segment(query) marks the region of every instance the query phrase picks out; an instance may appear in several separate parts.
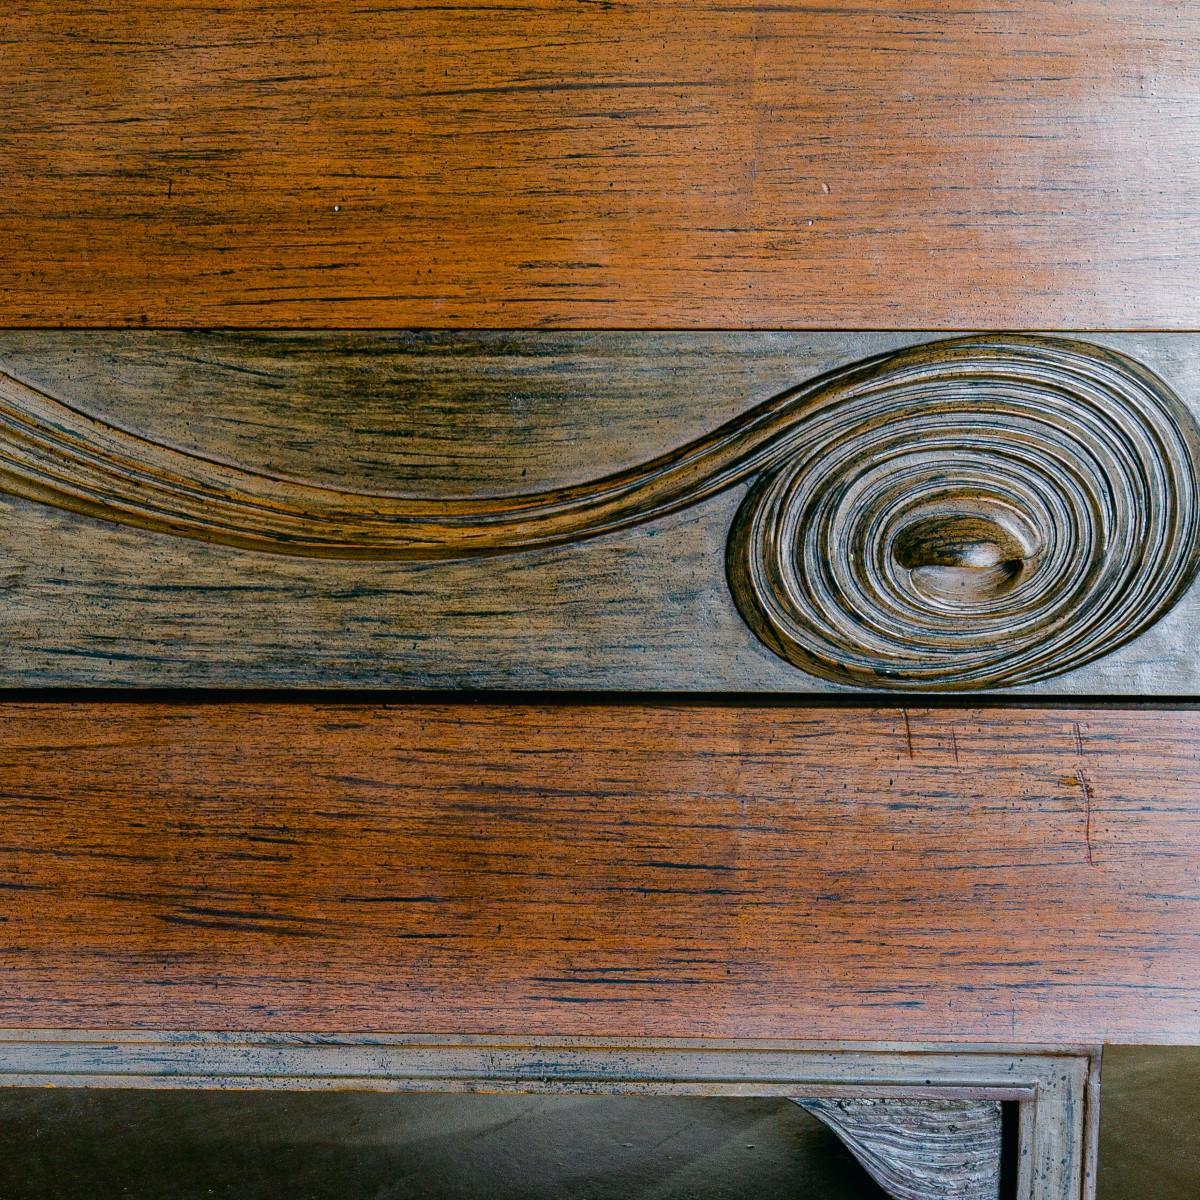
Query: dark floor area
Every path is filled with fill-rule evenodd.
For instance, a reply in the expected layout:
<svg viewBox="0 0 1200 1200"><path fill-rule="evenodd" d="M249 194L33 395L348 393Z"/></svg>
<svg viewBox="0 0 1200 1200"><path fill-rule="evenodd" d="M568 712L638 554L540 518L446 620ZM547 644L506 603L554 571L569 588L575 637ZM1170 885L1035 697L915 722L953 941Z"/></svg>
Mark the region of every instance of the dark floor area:
<svg viewBox="0 0 1200 1200"><path fill-rule="evenodd" d="M0 1091L0 1199L5 1200L107 1200L119 1197L182 1200L508 1200L570 1197L582 1200L741 1200L877 1200L882 1195L823 1127L792 1104L767 1100L138 1092L12 1090ZM1112 1049L1105 1058L1100 1200L1196 1200L1200 1195L1200 1051Z"/></svg>

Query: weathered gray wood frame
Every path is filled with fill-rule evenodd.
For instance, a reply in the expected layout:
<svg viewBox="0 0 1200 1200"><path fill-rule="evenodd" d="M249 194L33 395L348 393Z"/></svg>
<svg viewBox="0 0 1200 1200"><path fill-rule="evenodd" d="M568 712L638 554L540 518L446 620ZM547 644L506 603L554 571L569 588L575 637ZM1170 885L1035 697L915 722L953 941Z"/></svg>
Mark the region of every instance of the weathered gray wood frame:
<svg viewBox="0 0 1200 1200"><path fill-rule="evenodd" d="M1090 1200L1094 1196L1099 1104L1100 1049L1093 1047L1028 1047L687 1040L446 1038L434 1036L273 1034L138 1031L0 1030L0 1086L187 1089L644 1094L731 1096L919 1098L986 1098L1016 1103L1020 1114L1015 1189L1006 1184L1015 1200Z"/></svg>

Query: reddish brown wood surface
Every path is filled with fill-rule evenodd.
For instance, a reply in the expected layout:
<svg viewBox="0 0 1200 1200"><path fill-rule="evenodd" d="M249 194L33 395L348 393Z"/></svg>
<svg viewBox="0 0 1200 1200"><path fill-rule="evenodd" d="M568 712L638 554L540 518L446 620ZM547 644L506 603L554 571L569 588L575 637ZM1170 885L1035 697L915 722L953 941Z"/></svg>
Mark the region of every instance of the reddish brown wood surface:
<svg viewBox="0 0 1200 1200"><path fill-rule="evenodd" d="M1200 18L1195 3L1146 4L1143 0L930 0L926 4L659 0L595 4L567 0L349 5L323 0L284 6L253 0L211 3L15 0L0 15L0 323L25 324L898 327L1191 327L1200 301Z"/></svg>
<svg viewBox="0 0 1200 1200"><path fill-rule="evenodd" d="M1200 1040L1200 716L1195 710L878 709L687 705L542 705L8 704L0 708L0 1025L234 1029L1049 1042Z"/></svg>

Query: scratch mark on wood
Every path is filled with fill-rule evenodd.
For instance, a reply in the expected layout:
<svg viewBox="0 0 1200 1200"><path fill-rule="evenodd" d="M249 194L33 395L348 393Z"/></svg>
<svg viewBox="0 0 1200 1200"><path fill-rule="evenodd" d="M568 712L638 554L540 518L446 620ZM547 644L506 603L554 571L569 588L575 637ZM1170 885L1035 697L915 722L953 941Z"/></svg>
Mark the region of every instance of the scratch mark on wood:
<svg viewBox="0 0 1200 1200"><path fill-rule="evenodd" d="M1095 866L1092 839L1092 807L1094 792L1093 786L1082 766L1078 766L1076 772L1077 779L1084 796L1085 814L1085 838L1087 862L1089 866Z"/></svg>

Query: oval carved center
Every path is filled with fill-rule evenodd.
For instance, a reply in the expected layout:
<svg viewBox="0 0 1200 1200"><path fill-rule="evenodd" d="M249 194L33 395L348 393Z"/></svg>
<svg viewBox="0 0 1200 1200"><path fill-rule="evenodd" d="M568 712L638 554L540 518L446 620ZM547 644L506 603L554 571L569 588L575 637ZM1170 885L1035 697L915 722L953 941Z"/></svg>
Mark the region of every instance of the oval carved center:
<svg viewBox="0 0 1200 1200"><path fill-rule="evenodd" d="M1032 524L1006 505L984 502L971 509L953 503L931 506L913 515L899 528L892 542L892 558L906 576L914 594L934 604L971 607L1001 598L1035 570L1044 542Z"/></svg>

